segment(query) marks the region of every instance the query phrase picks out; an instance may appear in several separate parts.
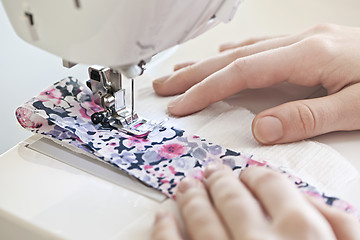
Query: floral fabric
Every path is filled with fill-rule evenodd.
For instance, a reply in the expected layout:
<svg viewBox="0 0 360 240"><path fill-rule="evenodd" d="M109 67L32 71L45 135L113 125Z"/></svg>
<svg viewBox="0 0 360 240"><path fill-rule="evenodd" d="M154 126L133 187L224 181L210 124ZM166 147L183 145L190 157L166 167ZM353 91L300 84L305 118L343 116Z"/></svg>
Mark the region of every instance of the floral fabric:
<svg viewBox="0 0 360 240"><path fill-rule="evenodd" d="M270 167L278 171L282 170L270 166L265 162L261 162L254 160L248 155L226 149L216 144L208 142L200 137L188 134L182 130L171 127L163 127L152 132L145 138L138 138L119 131L108 125L93 124L90 117L93 113L102 110L99 106L93 102L91 91L76 79L70 77L56 83L27 102L16 110L16 116L21 126L35 133L42 134L79 148L96 156L101 160L110 163L134 176L146 184L158 189L168 196L173 198L178 182L186 176L202 179L204 167L213 162L218 162L228 165L237 173L248 166L255 165ZM297 177L288 174L289 178L305 193L323 199L327 204L335 206L360 217L360 213L346 202L334 197L327 196Z"/></svg>

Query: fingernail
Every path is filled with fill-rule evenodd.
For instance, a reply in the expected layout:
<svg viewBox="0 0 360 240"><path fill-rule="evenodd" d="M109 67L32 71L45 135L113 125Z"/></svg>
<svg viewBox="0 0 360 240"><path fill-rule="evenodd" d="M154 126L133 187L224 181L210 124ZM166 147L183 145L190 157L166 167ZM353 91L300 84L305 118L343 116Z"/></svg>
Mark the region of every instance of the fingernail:
<svg viewBox="0 0 360 240"><path fill-rule="evenodd" d="M159 85L163 84L166 80L167 79L169 78L166 76L158 78L154 80L153 81L153 85Z"/></svg>
<svg viewBox="0 0 360 240"><path fill-rule="evenodd" d="M281 122L278 118L271 116L267 116L257 120L254 126L254 135L256 139L262 143L266 144L268 143L272 143L282 138L284 133L283 132L283 127Z"/></svg>
<svg viewBox="0 0 360 240"><path fill-rule="evenodd" d="M204 174L204 178L208 178L215 172L221 169L224 169L225 167L225 165L218 163L210 163L205 169Z"/></svg>
<svg viewBox="0 0 360 240"><path fill-rule="evenodd" d="M180 95L169 102L168 107L168 109L171 108L175 107L183 98L185 96L183 95L184 94Z"/></svg>
<svg viewBox="0 0 360 240"><path fill-rule="evenodd" d="M182 194L189 190L189 189L194 188L201 188L202 185L201 182L193 178L189 177L185 177L180 183L177 192L177 196L179 192L181 194Z"/></svg>

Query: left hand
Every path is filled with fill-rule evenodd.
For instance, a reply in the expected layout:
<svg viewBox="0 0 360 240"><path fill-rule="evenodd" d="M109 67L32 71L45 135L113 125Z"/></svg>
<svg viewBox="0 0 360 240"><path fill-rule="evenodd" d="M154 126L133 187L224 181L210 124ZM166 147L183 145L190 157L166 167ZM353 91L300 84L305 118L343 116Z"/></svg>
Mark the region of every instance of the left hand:
<svg viewBox="0 0 360 240"><path fill-rule="evenodd" d="M316 239L342 239L346 240L359 239L360 233L360 224L356 219L346 213L328 206L321 202L309 201L284 176L264 167L251 167L243 171L239 180L229 168L219 164L206 169L204 176L204 184L197 180L189 178L181 182L176 196L184 224L190 239L194 240L261 239L270 239L274 240L287 239L301 240ZM183 239L174 216L164 212L157 215L153 232L152 240L165 240L170 239L179 240Z"/></svg>

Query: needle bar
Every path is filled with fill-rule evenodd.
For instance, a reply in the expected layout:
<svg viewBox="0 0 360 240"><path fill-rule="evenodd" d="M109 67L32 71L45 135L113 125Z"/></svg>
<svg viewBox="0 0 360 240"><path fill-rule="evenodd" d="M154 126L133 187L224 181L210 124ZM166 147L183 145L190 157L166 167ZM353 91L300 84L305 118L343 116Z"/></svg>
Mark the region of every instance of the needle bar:
<svg viewBox="0 0 360 240"><path fill-rule="evenodd" d="M134 94L135 90L134 92L134 80L132 77L131 82L131 122L133 121L134 115L134 104L135 106Z"/></svg>

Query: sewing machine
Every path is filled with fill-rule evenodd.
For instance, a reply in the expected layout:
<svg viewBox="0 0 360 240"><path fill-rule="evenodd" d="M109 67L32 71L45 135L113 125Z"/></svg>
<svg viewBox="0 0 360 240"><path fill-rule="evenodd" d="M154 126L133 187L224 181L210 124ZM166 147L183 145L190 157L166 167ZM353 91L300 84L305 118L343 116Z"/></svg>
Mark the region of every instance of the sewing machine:
<svg viewBox="0 0 360 240"><path fill-rule="evenodd" d="M120 130L136 136L147 134L162 123L139 117L134 108L134 79L143 73L147 64L157 53L193 38L220 22L227 22L231 20L241 0L202 0L198 1L186 0L133 0L129 1L107 0L102 1L90 0L47 1L33 0L23 1L1 0L14 29L21 38L31 44L61 57L65 67L72 67L78 63L91 65L98 64L89 68L89 76L88 87L92 90L95 102L106 110L92 116L93 122L97 124L106 121ZM143 239L148 236L154 213L158 207L164 208L168 205L173 206L162 194L144 185L115 168L77 150L65 148L60 144L38 136L33 136L13 148L2 156L2 163L7 165L6 173L1 176L12 183L2 189L14 190L11 203L5 199L0 205L6 207L0 209L0 238L15 239L56 239L60 238L113 239ZM131 79L131 109L127 108L125 91L122 81L123 77ZM30 168L19 178L12 178L11 173L19 173L19 169L26 165ZM46 191L46 186L50 187L49 194L42 200L32 191ZM35 187L30 192L23 194L23 180ZM114 208L115 200L120 200L118 209ZM50 190L62 186L54 192ZM108 221L105 227L102 220ZM25 206L32 206L31 210Z"/></svg>
<svg viewBox="0 0 360 240"><path fill-rule="evenodd" d="M95 124L106 122L122 131L138 136L146 135L161 124L139 117L134 110L134 78L144 73L146 63L157 53L193 38L220 22L227 22L231 20L241 0L203 0L199 1L183 0L172 1L162 0L140 1L118 1L114 0L98 1L82 1L78 0L66 1L18 1L2 0L13 27L19 36L26 41L49 52L62 57L64 67L72 67L78 63L93 64L98 64L105 67L95 66L89 68L89 77L88 86L92 90L95 102L106 110L93 114L92 119ZM132 80L131 101L131 110L127 109L125 101L125 91L122 87L122 74Z"/></svg>

